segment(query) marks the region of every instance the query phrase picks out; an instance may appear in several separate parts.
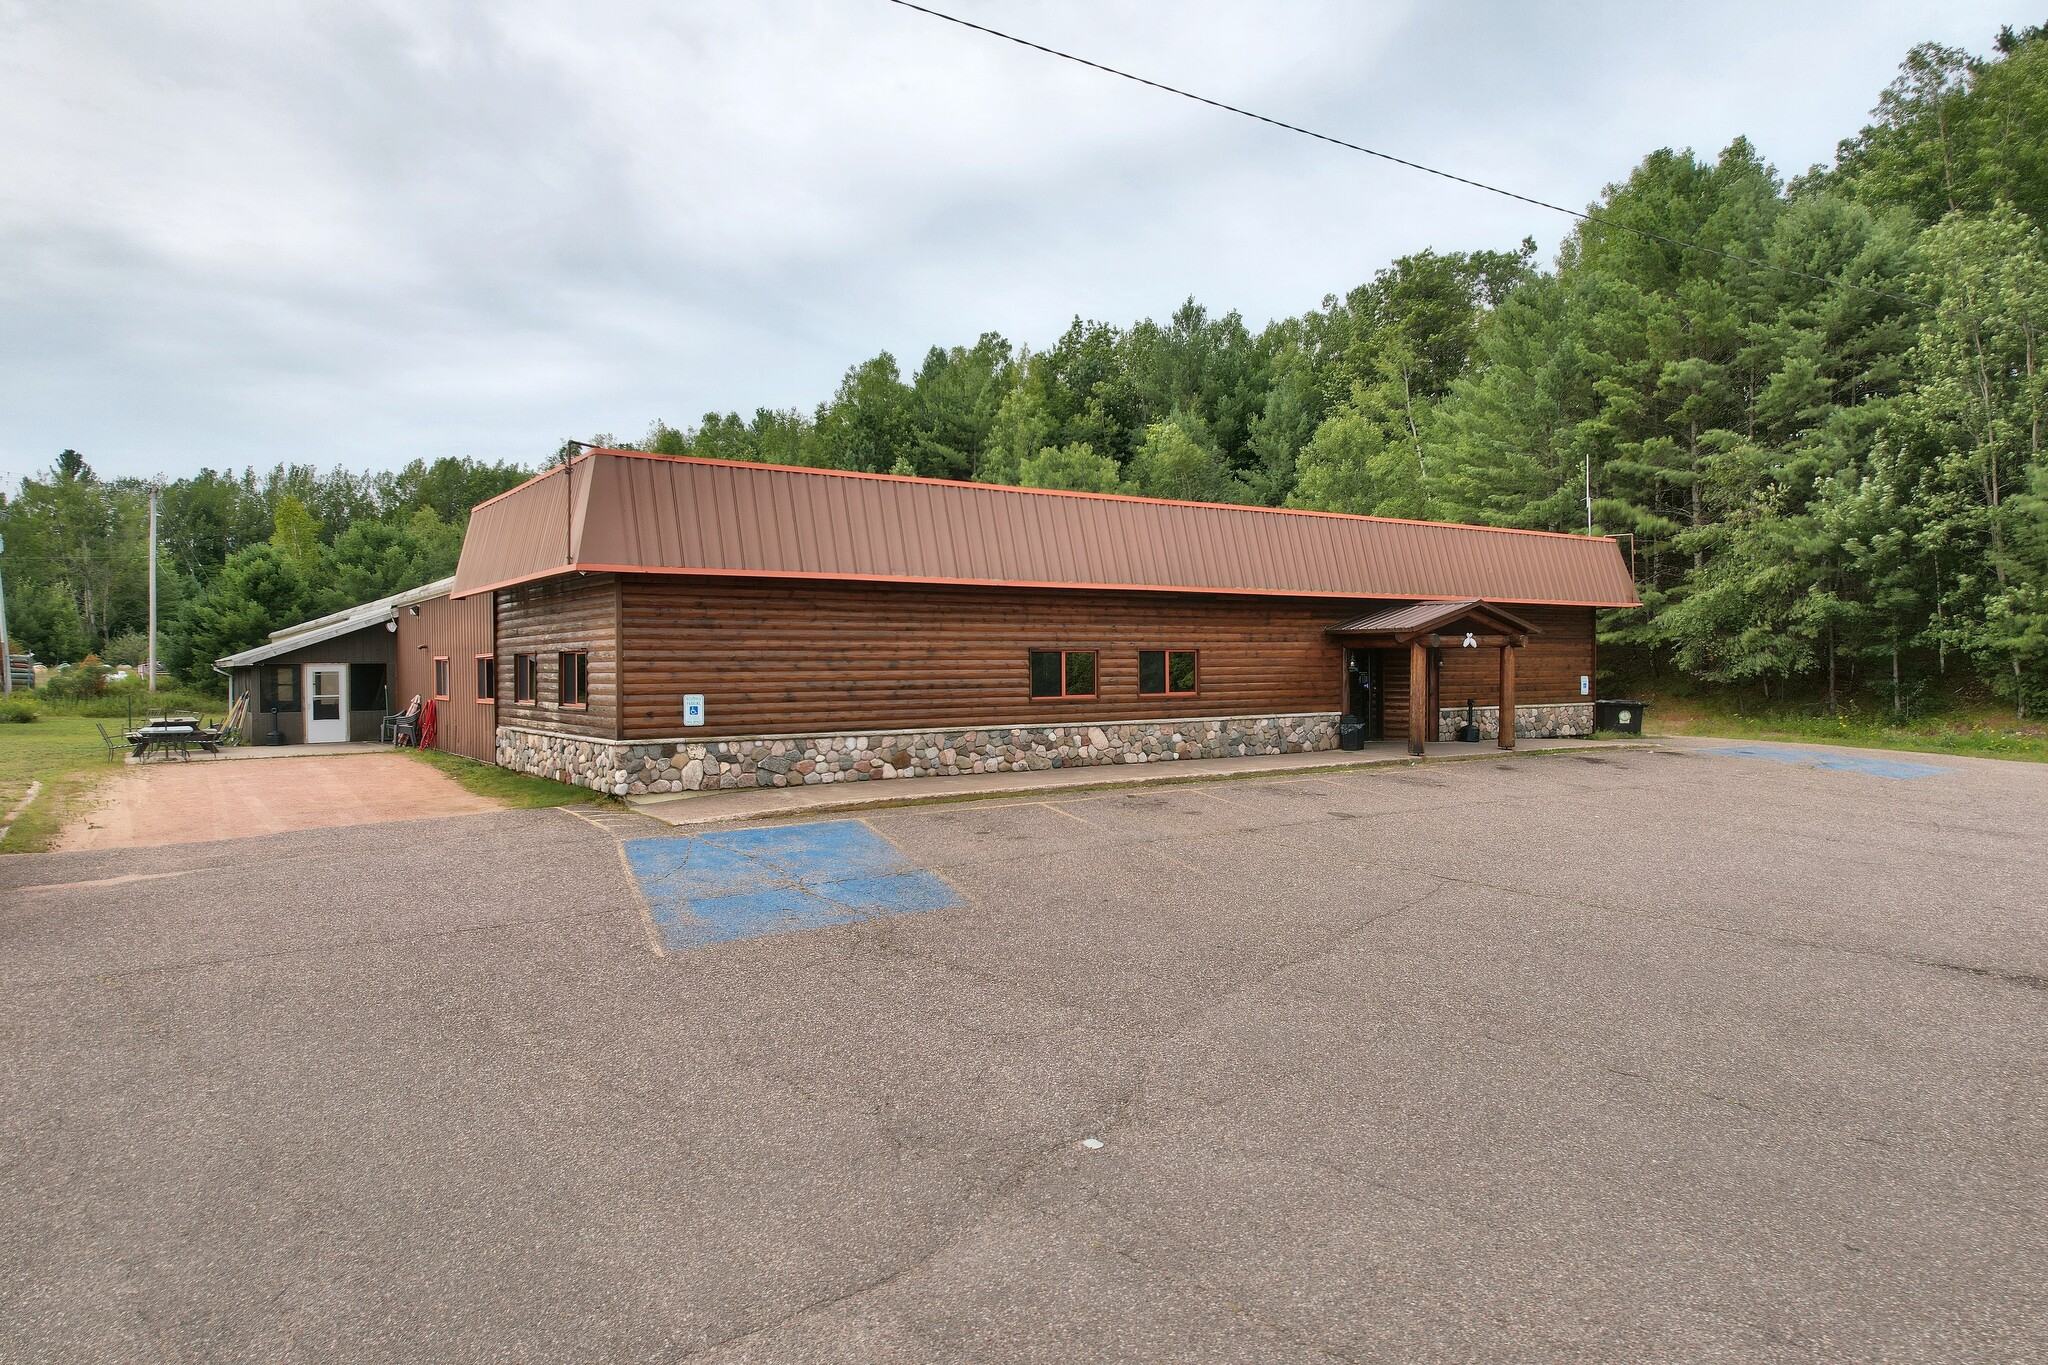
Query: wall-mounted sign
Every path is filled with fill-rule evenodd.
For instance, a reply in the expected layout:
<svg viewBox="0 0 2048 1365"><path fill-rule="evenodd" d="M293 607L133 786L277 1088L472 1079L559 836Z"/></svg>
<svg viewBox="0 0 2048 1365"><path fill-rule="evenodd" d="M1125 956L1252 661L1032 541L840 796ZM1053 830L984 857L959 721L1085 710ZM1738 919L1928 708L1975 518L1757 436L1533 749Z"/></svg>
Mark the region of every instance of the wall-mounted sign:
<svg viewBox="0 0 2048 1365"><path fill-rule="evenodd" d="M1581 696L1586 696L1590 694L1590 677L1587 675L1581 675L1579 679L1579 690Z"/></svg>
<svg viewBox="0 0 2048 1365"><path fill-rule="evenodd" d="M683 722L686 727L697 727L705 724L705 700L703 694L686 694L683 700Z"/></svg>
<svg viewBox="0 0 2048 1365"><path fill-rule="evenodd" d="M1462 644L1462 648L1477 648L1478 644L1475 634L1471 632L1467 632L1464 636Z"/></svg>

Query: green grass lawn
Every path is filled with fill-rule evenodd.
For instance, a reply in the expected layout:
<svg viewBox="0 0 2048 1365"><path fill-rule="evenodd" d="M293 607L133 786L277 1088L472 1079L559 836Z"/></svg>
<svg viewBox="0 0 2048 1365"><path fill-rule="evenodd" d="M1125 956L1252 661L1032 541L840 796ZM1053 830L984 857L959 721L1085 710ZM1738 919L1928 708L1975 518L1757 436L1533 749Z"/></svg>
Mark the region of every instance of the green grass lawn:
<svg viewBox="0 0 2048 1365"><path fill-rule="evenodd" d="M1706 697L1645 695L1645 732L1658 735L1748 738L2048 762L2048 723L2015 720L2010 709L1993 704L1959 704L1941 714L1894 723L1887 716L1847 709L1835 716L1808 714L1796 708L1774 711L1740 710L1724 700Z"/></svg>
<svg viewBox="0 0 2048 1365"><path fill-rule="evenodd" d="M92 716L44 714L33 723L0 725L0 818L13 809L34 782L42 783L39 794L0 844L0 854L46 850L64 825L84 806L97 783L122 769L120 763L109 760ZM100 722L113 734L122 726L118 719Z"/></svg>
<svg viewBox="0 0 2048 1365"><path fill-rule="evenodd" d="M462 756L436 750L407 751L451 777L470 792L497 800L512 808L555 807L576 804L620 804L615 799L588 789L514 772Z"/></svg>

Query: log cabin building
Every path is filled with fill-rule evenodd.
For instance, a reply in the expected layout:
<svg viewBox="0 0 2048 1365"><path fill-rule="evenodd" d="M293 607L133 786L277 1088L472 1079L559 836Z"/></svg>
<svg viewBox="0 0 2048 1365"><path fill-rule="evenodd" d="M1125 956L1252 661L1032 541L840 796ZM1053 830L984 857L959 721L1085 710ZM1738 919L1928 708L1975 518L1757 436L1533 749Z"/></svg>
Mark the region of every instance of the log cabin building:
<svg viewBox="0 0 2048 1365"><path fill-rule="evenodd" d="M465 748L509 768L624 795L1329 749L1345 734L1405 741L1411 753L1455 736L1470 715L1494 743L1592 732L1596 609L1639 606L1631 573L1610 538L1076 493L592 449L475 508L452 586L417 607L421 638L393 642L402 694L414 654L450 671L441 705L469 722Z"/></svg>

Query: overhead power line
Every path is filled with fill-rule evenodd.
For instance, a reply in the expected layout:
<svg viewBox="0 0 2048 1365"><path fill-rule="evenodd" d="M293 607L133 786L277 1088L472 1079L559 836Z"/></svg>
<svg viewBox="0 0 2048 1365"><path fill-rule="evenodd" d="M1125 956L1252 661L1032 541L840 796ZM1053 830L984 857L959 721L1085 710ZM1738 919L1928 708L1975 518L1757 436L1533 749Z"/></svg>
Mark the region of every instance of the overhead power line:
<svg viewBox="0 0 2048 1365"><path fill-rule="evenodd" d="M1212 98L906 0L887 0L888 3L1040 53L1218 110L1409 169L1587 223L1627 232L1645 239L1764 270L1919 308L1925 304L1909 296L1768 262L1712 246L1663 234L1602 215L1574 209L1441 169Z"/></svg>

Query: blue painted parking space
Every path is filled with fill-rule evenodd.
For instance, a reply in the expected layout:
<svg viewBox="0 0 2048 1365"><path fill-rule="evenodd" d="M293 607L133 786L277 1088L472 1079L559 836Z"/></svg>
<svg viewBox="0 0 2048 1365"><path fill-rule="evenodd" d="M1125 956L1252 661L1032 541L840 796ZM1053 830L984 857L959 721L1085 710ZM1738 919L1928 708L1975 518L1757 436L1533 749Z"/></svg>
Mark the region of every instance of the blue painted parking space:
<svg viewBox="0 0 2048 1365"><path fill-rule="evenodd" d="M1953 772L1952 768L1856 755L1845 755L1759 745L1736 745L1708 749L1701 751L1710 754L1751 759L1898 780L1905 780Z"/></svg>
<svg viewBox="0 0 2048 1365"><path fill-rule="evenodd" d="M857 820L626 841L626 861L645 896L665 950L672 951L892 915L958 907L965 903L945 880L914 863L885 838Z"/></svg>

